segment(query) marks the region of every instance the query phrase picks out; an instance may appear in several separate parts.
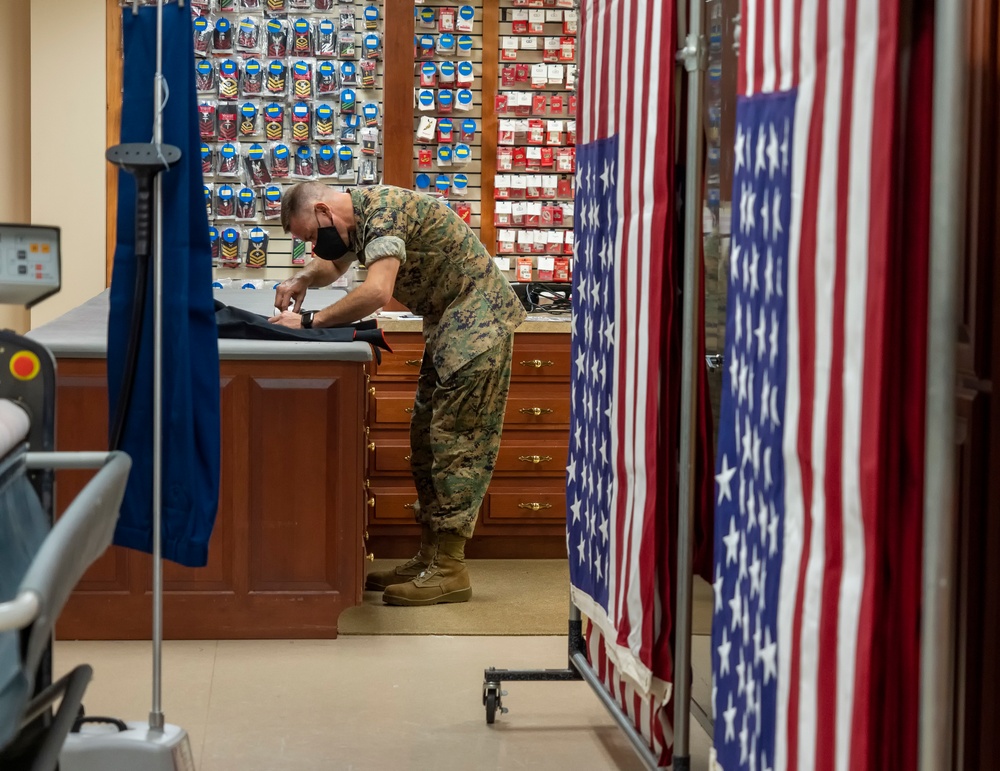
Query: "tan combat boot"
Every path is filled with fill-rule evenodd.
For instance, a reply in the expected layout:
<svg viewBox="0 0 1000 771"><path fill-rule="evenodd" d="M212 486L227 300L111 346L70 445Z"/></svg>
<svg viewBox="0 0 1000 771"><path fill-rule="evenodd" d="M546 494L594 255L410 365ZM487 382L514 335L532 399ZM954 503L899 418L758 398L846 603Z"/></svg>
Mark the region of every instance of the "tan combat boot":
<svg viewBox="0 0 1000 771"><path fill-rule="evenodd" d="M421 543L418 553L408 561L389 570L372 572L367 575L365 586L365 590L376 591L383 591L389 586L411 581L430 566L436 554L438 543L438 535L426 524L422 524Z"/></svg>
<svg viewBox="0 0 1000 771"><path fill-rule="evenodd" d="M438 537L438 547L436 556L430 566L411 581L388 586L383 595L383 601L389 605L410 606L419 606L468 601L472 595L471 582L464 558L465 537L442 532Z"/></svg>

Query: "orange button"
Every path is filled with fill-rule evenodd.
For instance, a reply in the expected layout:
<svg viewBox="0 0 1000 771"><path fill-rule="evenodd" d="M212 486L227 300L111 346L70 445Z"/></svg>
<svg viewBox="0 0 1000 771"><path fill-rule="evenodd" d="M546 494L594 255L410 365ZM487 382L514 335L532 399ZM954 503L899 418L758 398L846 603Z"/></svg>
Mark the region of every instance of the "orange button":
<svg viewBox="0 0 1000 771"><path fill-rule="evenodd" d="M48 244L43 244L42 247L42 252L46 254L50 253L50 245Z"/></svg>
<svg viewBox="0 0 1000 771"><path fill-rule="evenodd" d="M38 244L32 244L31 247L31 252L33 253L37 253L39 249Z"/></svg>
<svg viewBox="0 0 1000 771"><path fill-rule="evenodd" d="M30 380L36 377L40 370L40 363L38 357L33 353L29 351L21 351L14 354L10 361L10 370L13 376L19 380L25 381Z"/></svg>

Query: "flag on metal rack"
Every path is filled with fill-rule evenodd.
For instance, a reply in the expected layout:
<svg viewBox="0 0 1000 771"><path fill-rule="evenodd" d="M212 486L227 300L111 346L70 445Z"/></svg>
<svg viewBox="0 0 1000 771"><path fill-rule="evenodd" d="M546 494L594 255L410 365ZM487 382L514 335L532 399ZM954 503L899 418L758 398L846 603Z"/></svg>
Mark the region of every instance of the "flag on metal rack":
<svg viewBox="0 0 1000 771"><path fill-rule="evenodd" d="M607 687L662 761L669 762L672 739L670 712L674 543L680 359L680 303L677 294L680 260L675 255L674 135L675 4L627 0L585 0L581 4L579 94L573 311L571 426L567 488L567 531L573 600L590 621L588 637L589 659ZM704 464L710 489L710 459Z"/></svg>
<svg viewBox="0 0 1000 771"><path fill-rule="evenodd" d="M888 449L901 408L888 397L895 370L915 364L895 360L904 338L891 339L892 316L908 302L889 282L899 268L902 251L893 239L899 132L898 0L752 0L744 2L739 71L724 380L716 464L716 541L712 649L716 763L724 770L912 768L884 748L913 741L914 726L902 721L886 734L878 708L890 665L876 630L881 623L904 659L916 651L915 629L899 634L888 621L898 606L912 607L918 587L893 586L895 575L908 573L914 550L884 537L902 517L912 515L913 503L892 505L902 477ZM910 706L894 699L890 712L906 712ZM925 332L917 315L909 337ZM919 249L908 256L920 272Z"/></svg>

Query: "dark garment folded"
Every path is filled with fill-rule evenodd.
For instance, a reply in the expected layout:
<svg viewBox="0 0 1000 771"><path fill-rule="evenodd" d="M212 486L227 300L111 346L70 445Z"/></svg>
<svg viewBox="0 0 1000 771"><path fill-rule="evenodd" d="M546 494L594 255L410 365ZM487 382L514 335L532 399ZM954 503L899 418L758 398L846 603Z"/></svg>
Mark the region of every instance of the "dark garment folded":
<svg viewBox="0 0 1000 771"><path fill-rule="evenodd" d="M219 337L229 339L274 340L320 342L364 342L373 346L377 361L381 364L381 353L379 349L391 350L376 322L371 320L340 327L305 329L294 329L270 323L267 317L238 308L233 307L216 300L215 305L216 323Z"/></svg>

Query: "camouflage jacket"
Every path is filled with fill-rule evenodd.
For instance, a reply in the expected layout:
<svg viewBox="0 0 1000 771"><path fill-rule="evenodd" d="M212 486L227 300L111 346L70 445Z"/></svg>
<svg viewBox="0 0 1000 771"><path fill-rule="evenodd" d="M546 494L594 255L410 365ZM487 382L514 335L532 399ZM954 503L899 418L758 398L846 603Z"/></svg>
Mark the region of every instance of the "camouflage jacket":
<svg viewBox="0 0 1000 771"><path fill-rule="evenodd" d="M351 190L356 223L351 246L363 265L385 257L395 257L401 261L395 284L394 297L423 319L423 331L427 349L440 379L446 379L476 356L493 347L514 331L526 316L523 306L485 248L468 225L437 198L397 187L379 185Z"/></svg>

